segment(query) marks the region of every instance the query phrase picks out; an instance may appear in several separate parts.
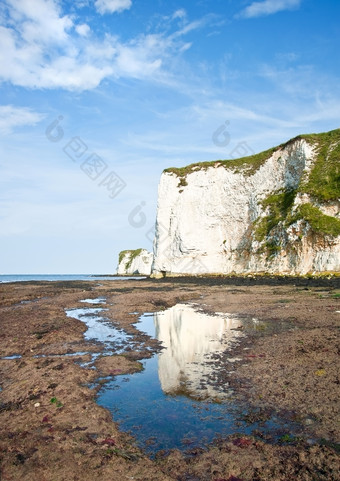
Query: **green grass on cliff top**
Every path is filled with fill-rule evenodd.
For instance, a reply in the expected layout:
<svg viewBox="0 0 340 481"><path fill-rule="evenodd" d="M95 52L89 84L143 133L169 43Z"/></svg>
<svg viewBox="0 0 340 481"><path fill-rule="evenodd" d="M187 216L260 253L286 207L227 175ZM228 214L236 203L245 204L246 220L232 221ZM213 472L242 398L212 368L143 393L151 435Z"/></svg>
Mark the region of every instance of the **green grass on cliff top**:
<svg viewBox="0 0 340 481"><path fill-rule="evenodd" d="M300 186L300 191L308 194L322 201L338 200L340 196L340 128L326 133L305 135L301 136L309 143L316 145L317 149L317 158L309 175L307 181L303 181Z"/></svg>
<svg viewBox="0 0 340 481"><path fill-rule="evenodd" d="M324 133L300 135L290 140L286 143L251 156L236 159L194 163L184 167L178 168L172 167L164 170L165 173L172 173L178 176L181 180L181 185L186 186L185 178L187 175L198 170L205 170L211 167L217 167L222 166L228 169L235 170L241 169L245 175L252 175L257 171L274 152L287 146L295 141L302 139L315 146L317 152L317 156L312 169L307 180L302 181L298 191L306 193L321 201L337 200L340 196L340 128L332 131Z"/></svg>
<svg viewBox="0 0 340 481"><path fill-rule="evenodd" d="M226 168L235 170L239 168L246 168L249 175L253 174L275 151L279 149L279 146L259 153L254 155L241 158L237 159L225 160L221 160L202 162L194 163L187 166L177 168L175 167L171 167L164 170L164 172L169 173L173 173L180 177L184 177L189 174L195 171L200 170L206 170L210 167L217 167L222 166Z"/></svg>
<svg viewBox="0 0 340 481"><path fill-rule="evenodd" d="M133 250L124 250L119 253L119 264L120 264L125 256L125 255L130 254L130 258L127 264L126 265L126 269L128 269L131 265L133 260L141 253L143 249L141 248Z"/></svg>

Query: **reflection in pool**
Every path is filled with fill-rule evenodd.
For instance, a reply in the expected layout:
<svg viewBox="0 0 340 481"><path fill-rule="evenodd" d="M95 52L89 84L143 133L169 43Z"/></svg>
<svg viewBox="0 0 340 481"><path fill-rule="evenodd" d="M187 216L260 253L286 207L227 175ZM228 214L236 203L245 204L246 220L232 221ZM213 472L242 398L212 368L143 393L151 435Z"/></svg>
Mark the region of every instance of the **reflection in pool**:
<svg viewBox="0 0 340 481"><path fill-rule="evenodd" d="M143 361L144 371L135 374L119 376L106 384L99 394L98 403L112 411L114 420L119 422L122 429L134 435L140 447L151 453L161 449L182 448L189 445L200 446L212 441L216 436L240 431L240 424L236 426L233 412L232 393L207 384L203 382L215 367L209 358L210 354L225 350L243 334L239 329L241 321L227 315L208 315L195 310L193 306L177 305L163 312L142 316L136 328L158 338L165 348L161 353ZM251 432L244 425L242 432Z"/></svg>
<svg viewBox="0 0 340 481"><path fill-rule="evenodd" d="M219 398L223 395L216 388L209 386L202 387L202 380L210 374L214 368L212 364L208 363L209 354L223 351L234 342L242 333L236 329L240 327L240 320L224 315L209 315L196 311L193 307L185 305L177 305L163 313L154 315L154 320L156 337L166 348L158 357L158 371L160 383L164 393L172 395L179 393L187 394L191 397L201 399L202 397Z"/></svg>

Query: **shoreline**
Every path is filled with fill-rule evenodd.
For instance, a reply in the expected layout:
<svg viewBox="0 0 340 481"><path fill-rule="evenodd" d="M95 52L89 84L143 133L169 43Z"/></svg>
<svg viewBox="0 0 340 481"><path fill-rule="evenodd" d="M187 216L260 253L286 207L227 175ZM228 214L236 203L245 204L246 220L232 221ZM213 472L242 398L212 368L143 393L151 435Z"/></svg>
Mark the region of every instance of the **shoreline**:
<svg viewBox="0 0 340 481"><path fill-rule="evenodd" d="M303 280L310 285L289 283L280 286L277 279L269 279L270 284L255 284L253 279L180 278L104 281L99 285L94 281L74 281L5 283L0 286L2 323L1 352L6 355L17 353L23 356L19 360L0 360L1 380L1 407L2 425L0 443L2 455L2 479L45 479L120 480L130 476L140 480L198 479L203 480L228 479L231 475L245 481L256 479L286 480L288 473L297 472L296 480L338 480L339 457L336 453L339 432L334 423L338 408L336 401L339 390L336 370L338 365L337 336L340 317L340 307L337 293L339 279L327 279L316 285L317 280ZM292 323L295 329L246 338L248 353L232 366L235 373L226 375L229 351L218 361L221 367L219 382L232 385L236 396L248 403L249 411L271 409L293 412L303 421L307 421L305 432L325 441L313 445L293 439L277 444L245 436L220 440L205 450L198 449L188 457L178 451L151 460L135 446L132 438L119 430L108 411L97 405L94 392L87 387L97 376L119 371L128 373L141 369L138 360L150 356L150 352L142 347L142 339L134 323L143 312L155 312L180 302L193 302L209 313L221 311L242 316L253 316L271 323L283 322ZM81 321L66 317L64 310L84 306L79 301L85 298L107 297L109 310L107 316L112 323L134 336L140 347L124 356L101 357L96 364L97 371L81 367L76 363L88 359L87 354L67 358L66 353L87 352L104 352L100 345L84 340L83 334L86 329ZM145 344L157 352L157 342L150 340ZM319 477L313 476L318 465L322 466ZM63 405L59 408L50 400L54 398ZM53 359L52 354L61 356Z"/></svg>
<svg viewBox="0 0 340 481"><path fill-rule="evenodd" d="M179 276L159 278L155 278L144 276L118 276L116 279L114 275L111 279L79 279L71 280L67 279L53 280L24 280L0 282L0 286L8 284L40 286L51 285L58 287L63 287L68 285L76 287L83 287L88 288L92 283L99 282L109 283L107 287L109 286L113 288L120 282L126 282L128 286L134 281L140 284L147 283L153 288L163 284L169 284L172 288L184 286L198 286L210 288L217 287L262 287L292 287L315 288L324 288L332 290L340 290L340 275L332 276L327 275L321 276L287 276L265 275L263 276L249 275L243 276Z"/></svg>

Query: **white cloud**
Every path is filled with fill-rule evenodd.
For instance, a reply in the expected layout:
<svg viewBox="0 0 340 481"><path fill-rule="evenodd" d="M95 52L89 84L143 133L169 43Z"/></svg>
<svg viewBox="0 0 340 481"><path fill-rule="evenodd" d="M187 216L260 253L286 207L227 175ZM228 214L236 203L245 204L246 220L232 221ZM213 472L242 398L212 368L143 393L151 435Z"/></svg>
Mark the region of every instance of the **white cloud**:
<svg viewBox="0 0 340 481"><path fill-rule="evenodd" d="M132 4L132 0L96 0L95 2L95 6L97 10L100 14L113 13L117 12L119 13L123 11L131 8Z"/></svg>
<svg viewBox="0 0 340 481"><path fill-rule="evenodd" d="M21 26L21 34L22 40L28 43L39 42L58 44L63 43L68 39L67 31L72 27L73 23L69 15L61 16L61 11L58 3L53 0L8 0L8 5L10 9L11 16L14 21Z"/></svg>
<svg viewBox="0 0 340 481"><path fill-rule="evenodd" d="M186 17L186 15L187 15L185 10L183 9L179 9L175 11L172 17L174 19L178 18L182 19Z"/></svg>
<svg viewBox="0 0 340 481"><path fill-rule="evenodd" d="M268 80L281 92L288 93L290 97L298 99L312 99L319 88L322 89L323 82L328 85L330 85L330 79L327 79L323 74L318 74L312 65L298 65L283 67L277 67L272 64L264 64L259 72L260 76Z"/></svg>
<svg viewBox="0 0 340 481"><path fill-rule="evenodd" d="M73 28L82 36L90 32L85 24L77 26L69 16L62 14L57 0L8 0L7 4L9 17L6 23L0 27L0 43L2 47L0 54L0 80L6 81L19 86L35 88L63 88L71 90L82 90L96 87L104 78L112 73L112 68L106 63L97 62L95 57L86 56L86 46L78 42L79 36L72 37Z"/></svg>
<svg viewBox="0 0 340 481"><path fill-rule="evenodd" d="M183 36L181 35L185 35L190 32L196 30L204 25L205 21L205 19L201 19L203 20L199 20L188 23L180 30L176 32L172 36L173 38Z"/></svg>
<svg viewBox="0 0 340 481"><path fill-rule="evenodd" d="M117 67L116 74L124 76L129 76L137 78L153 75L159 70L162 64L161 56L170 47L169 43L160 36L151 34L149 35L143 36L127 45L119 45L116 65Z"/></svg>
<svg viewBox="0 0 340 481"><path fill-rule="evenodd" d="M0 107L0 133L6 134L11 132L14 128L19 127L31 125L35 125L43 119L44 115L33 111L29 108L25 108L15 107L11 105L4 105Z"/></svg>
<svg viewBox="0 0 340 481"><path fill-rule="evenodd" d="M302 0L265 0L252 3L241 12L238 17L249 18L264 16L274 14L281 11L287 10L291 10L299 7Z"/></svg>
<svg viewBox="0 0 340 481"><path fill-rule="evenodd" d="M116 36L108 35L103 39L98 40L88 24L83 23L77 24L75 16L62 15L60 0L6 0L7 16L0 17L0 81L23 87L38 88L62 89L81 91L95 88L106 78L131 77L137 79L148 79L156 81L167 76L163 75L166 63L190 47L190 43L184 42L182 37L191 31L205 25L204 20L189 23L183 28L170 34L165 29L162 33L143 35L123 43ZM130 1L107 1L97 0L103 7L120 9L129 7ZM184 11L177 11L177 17L183 16Z"/></svg>
<svg viewBox="0 0 340 481"><path fill-rule="evenodd" d="M77 25L75 28L76 32L81 36L83 36L85 37L89 35L91 29L90 29L89 25L85 24L80 24L82 25Z"/></svg>

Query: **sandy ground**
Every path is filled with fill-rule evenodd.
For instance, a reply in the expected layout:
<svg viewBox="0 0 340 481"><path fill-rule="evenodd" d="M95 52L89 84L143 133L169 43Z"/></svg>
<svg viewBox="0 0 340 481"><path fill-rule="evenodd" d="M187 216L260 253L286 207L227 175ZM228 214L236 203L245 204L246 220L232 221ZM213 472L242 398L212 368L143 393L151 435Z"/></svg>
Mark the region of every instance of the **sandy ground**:
<svg viewBox="0 0 340 481"><path fill-rule="evenodd" d="M1 480L44 481L140 480L223 481L340 480L339 445L339 339L340 304L338 280L296 281L241 279L213 280L162 280L16 283L0 285L1 356L22 355L20 359L0 360L0 411L1 415L0 434ZM140 360L151 355L146 347L158 348L157 342L140 333L133 324L141 313L158 311L176 304L193 301L206 312L226 312L266 321L259 331L248 332L234 351L224 353L216 359L218 368L211 382L233 389L242 406L246 406L249 422L276 412L303 425L305 433L303 440L291 436L274 443L264 437L235 436L220 440L205 450L192 448L190 453L173 452L150 459L135 446L132 438L119 431L109 412L95 404L95 391L88 386L99 376L108 376L141 370ZM66 316L65 308L84 307L80 299L104 296L107 300L105 317L134 336L134 348L125 355L98 358L95 369L81 367L77 361L88 361L90 355L64 356L71 353L103 351L102 345L84 341L83 333L87 329L82 322ZM230 357L240 360L231 364Z"/></svg>

